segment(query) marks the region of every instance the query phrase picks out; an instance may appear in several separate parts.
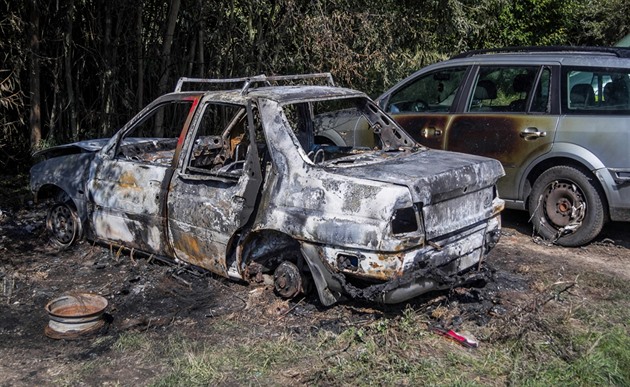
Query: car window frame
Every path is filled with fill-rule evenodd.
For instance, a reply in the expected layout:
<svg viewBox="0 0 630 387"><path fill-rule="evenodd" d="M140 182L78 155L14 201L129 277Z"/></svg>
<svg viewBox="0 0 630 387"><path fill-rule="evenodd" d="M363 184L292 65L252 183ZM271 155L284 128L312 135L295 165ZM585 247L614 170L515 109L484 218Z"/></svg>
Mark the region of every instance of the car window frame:
<svg viewBox="0 0 630 387"><path fill-rule="evenodd" d="M619 116L625 116L630 115L630 101L628 109L622 110L586 109L570 109L568 104L570 91L568 87L568 83L567 78L570 71L580 71L594 73L616 72L628 74L630 79L630 67L592 66L568 65L564 65L560 72L559 81L560 97L559 106L562 113L563 114L574 116L577 115L582 115L592 117L605 117L606 115ZM630 83L628 87L630 88Z"/></svg>
<svg viewBox="0 0 630 387"><path fill-rule="evenodd" d="M551 115L558 115L558 104L555 100L558 94L556 90L559 86L557 83L558 65L554 64L537 62L538 63L514 62L478 62L471 66L470 72L464 89L466 92L460 96L459 104L457 108L458 113L470 115L487 114L499 115L504 114ZM489 67L519 67L523 68L528 67L537 67L532 88L534 91L540 81L545 68L549 69L550 73L550 86L548 104L550 104L549 111L542 112L536 111L531 111L534 93L528 93L526 104L526 108L524 112L497 111L468 111L469 104L474 92L474 88L477 82L481 69Z"/></svg>
<svg viewBox="0 0 630 387"><path fill-rule="evenodd" d="M185 136L182 140L182 148L178 160L178 175L185 180L208 181L217 181L228 184L232 186L238 184L244 179L256 178L261 179L260 163L258 150L252 145L255 141L249 144L246 153L245 163L242 174L237 175L220 174L209 172L201 172L197 170L189 170L194 143L207 106L211 104L228 105L244 109L245 128L250 138L256 135L256 130L251 128L256 124L253 116L257 110L256 103L250 100L245 103L241 103L208 97L201 99ZM234 121L222 131L222 136L228 128L232 130L236 121ZM246 172L252 170L253 175Z"/></svg>
<svg viewBox="0 0 630 387"><path fill-rule="evenodd" d="M551 71L551 75L549 97L550 108L548 112L532 112L528 110L526 113L502 112L496 112L500 114L518 114L551 115L560 115L560 93L558 92L560 85L560 75L561 67L558 62L545 61L541 61L533 63L520 62L512 61L481 62L480 61L470 66L469 72L463 90L460 90L460 94L457 109L452 113L463 114L485 114L489 112L467 112L466 110L468 103L470 97L474 91L473 87L476 82L480 67L483 66L492 66L496 67L503 66L535 66L539 67L535 82L539 82L542 69L547 68ZM531 107L531 102L529 95L527 104Z"/></svg>
<svg viewBox="0 0 630 387"><path fill-rule="evenodd" d="M113 135L107 145L101 149L101 154L111 160L132 161L120 156L120 147L126 138L133 137L133 132L143 125L147 120L152 118L157 111L165 106L179 103L186 104L190 104L188 112L180 127L178 137L170 137L178 139L171 162L168 166L170 168L175 168L178 162L180 145L182 141L182 136L185 136L194 119L197 114L197 109L200 96L196 95L182 97L178 96L167 95L154 101L142 110L135 116L122 128ZM165 165L162 163L158 163L142 160L137 160L132 162L148 165ZM153 138L151 137L139 137L142 138Z"/></svg>
<svg viewBox="0 0 630 387"><path fill-rule="evenodd" d="M462 95L466 94L463 91L468 83L471 72L474 65L467 63L454 63L447 66L443 66L423 69L411 75L394 89L392 89L378 101L378 106L388 114L431 114L440 115L458 113ZM419 78L429 76L437 72L443 71L448 69L461 68L461 67L465 68L463 76L452 103L447 111L428 111L412 113L409 112L393 113L387 110L387 107L390 103L391 97L398 92L413 83L418 81Z"/></svg>

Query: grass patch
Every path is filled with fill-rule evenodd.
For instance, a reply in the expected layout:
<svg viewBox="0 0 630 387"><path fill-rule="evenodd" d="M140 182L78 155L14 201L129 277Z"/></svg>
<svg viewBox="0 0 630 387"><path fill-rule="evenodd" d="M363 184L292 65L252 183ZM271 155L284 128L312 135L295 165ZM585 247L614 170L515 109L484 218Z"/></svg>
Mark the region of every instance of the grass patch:
<svg viewBox="0 0 630 387"><path fill-rule="evenodd" d="M225 383L247 384L253 381L276 381L282 378L277 370L300 369L303 364L308 364L307 358L310 352L302 343L289 336L281 336L271 340L263 338L234 346L218 345L211 346L182 337L172 337L166 342L163 353L168 353L170 372L154 382L155 386L189 385L193 386L210 385Z"/></svg>
<svg viewBox="0 0 630 387"><path fill-rule="evenodd" d="M579 284L567 290L566 283L559 286L545 286L540 292L519 300L520 305L512 306L508 315L494 318L489 326L480 327L466 323L457 330L461 333L472 332L481 343L478 349L467 349L428 330L426 324L434 321L428 312L408 308L392 317L382 317L375 320L343 320L343 330L312 329L311 334L279 327L278 319L262 316L248 318L220 317L195 331L174 329L166 332L130 332L121 334L111 348L123 358L135 359L139 364L158 371L148 376L153 386L190 385L285 385L298 384L336 386L401 385L445 385L454 386L503 385L531 386L554 385L630 385L630 336L627 331L630 318L630 293L624 283L606 281L606 277L589 273L581 278ZM596 299L586 297L601 289L615 296ZM79 375L85 375L92 365L86 364Z"/></svg>
<svg viewBox="0 0 630 387"><path fill-rule="evenodd" d="M153 344L147 335L137 332L125 332L121 334L113 345L113 347L116 351L125 352L150 352Z"/></svg>
<svg viewBox="0 0 630 387"><path fill-rule="evenodd" d="M616 329L608 333L595 337L590 335L586 343L592 345L580 352L576 358L567 360L547 355L544 362L536 361L536 354L526 353L519 357L515 356L516 361L512 365L515 372L511 373L509 380L510 384L523 385L554 385L573 386L596 385L630 385L630 337L620 329Z"/></svg>
<svg viewBox="0 0 630 387"><path fill-rule="evenodd" d="M599 314L605 309L617 316L627 316L627 303L606 301L584 304L582 294L565 292L541 307L527 309L535 300L523 300L524 307L514 309L515 315L495 319L492 325L484 327L465 325L458 330L462 333L473 332L481 342L478 349L468 349L431 332L427 328L430 316L410 308L393 317L383 317L374 321L350 323L341 331L314 330L312 334L297 333L288 328L284 330L267 321L254 326L254 319L217 318L205 329L200 327L204 333L186 331L158 332L130 332L121 334L112 345L112 352L121 354L118 362L125 358L134 359L138 366L159 370L148 377L153 386L252 385L288 385L295 384L339 386L398 385L438 385L461 386L496 385L540 386L545 385L630 385L630 337L626 323L607 320ZM61 384L71 384L89 374L94 367L93 363L85 362L72 379L60 380ZM550 299L546 294L537 294L538 299Z"/></svg>
<svg viewBox="0 0 630 387"><path fill-rule="evenodd" d="M481 336L481 346L477 349L467 349L427 330L427 316L409 309L394 318L383 318L363 326L351 326L337 334L323 330L308 336L287 333L274 338L250 332L247 323L239 322L229 330L241 328L242 337L231 336L212 344L172 335L154 346L159 349L161 361L168 371L154 382L155 386L185 385L248 384L279 385L294 384L341 386L396 385L446 385L465 386L488 385L630 385L630 337L622 324L600 325L602 320L590 320L591 325L576 330L571 319L567 319L565 311L549 307L525 322L530 325L516 335L501 337L489 334L493 328L469 327ZM118 347L136 350L143 347L133 337L119 339Z"/></svg>

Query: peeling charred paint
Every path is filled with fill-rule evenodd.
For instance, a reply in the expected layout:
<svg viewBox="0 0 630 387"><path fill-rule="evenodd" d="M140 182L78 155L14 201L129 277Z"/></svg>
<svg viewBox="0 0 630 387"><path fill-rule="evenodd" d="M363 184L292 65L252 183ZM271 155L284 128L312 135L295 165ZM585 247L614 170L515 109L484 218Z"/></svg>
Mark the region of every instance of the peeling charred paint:
<svg viewBox="0 0 630 387"><path fill-rule="evenodd" d="M57 148L46 152L51 158L32 168L33 190L51 185L69 193L86 225L88 237L189 263L229 278L260 282L262 275L276 271L276 289L287 294L303 287L304 274L312 276L323 305L330 305L344 295L382 302L400 302L430 290L451 286L461 280L460 275L478 264L498 240L503 202L494 195L494 185L503 172L498 162L480 157L429 150L419 145L361 92L330 86L271 86L236 91L178 92L160 98L144 110L110 140ZM179 122L180 127L168 138L131 138L129 134L142 125L161 105L195 101ZM338 144L318 143L322 133L332 130L339 133ZM65 179L64 171L76 171Z"/></svg>

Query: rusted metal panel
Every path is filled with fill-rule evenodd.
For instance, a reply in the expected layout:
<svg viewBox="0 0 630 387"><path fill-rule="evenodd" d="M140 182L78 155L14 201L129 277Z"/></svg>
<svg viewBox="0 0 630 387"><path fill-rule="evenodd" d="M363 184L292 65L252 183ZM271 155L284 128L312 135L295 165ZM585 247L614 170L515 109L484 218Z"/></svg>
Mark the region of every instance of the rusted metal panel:
<svg viewBox="0 0 630 387"><path fill-rule="evenodd" d="M416 141L432 149L445 149L446 131L452 118L452 115L436 113L426 114L402 113L392 115L395 119Z"/></svg>
<svg viewBox="0 0 630 387"><path fill-rule="evenodd" d="M416 141L431 148L479 155L496 159L500 161L505 169L506 176L498 181L498 187L502 197L515 198L519 195L517 189L526 165L536 158L550 151L558 122L558 115L533 115L506 113L500 114L469 113L465 114L454 113L446 115L431 113L395 114L395 119L405 128ZM530 141L521 134L528 128L535 128L545 133L545 136Z"/></svg>
<svg viewBox="0 0 630 387"><path fill-rule="evenodd" d="M98 162L94 175L87 183L87 190L90 196L92 209L91 218L92 229L98 237L108 241L120 243L132 248L147 250L150 253L163 254L166 250L163 230L161 198L163 197L162 186L167 167L158 165L149 165L139 162L117 159L97 158Z"/></svg>

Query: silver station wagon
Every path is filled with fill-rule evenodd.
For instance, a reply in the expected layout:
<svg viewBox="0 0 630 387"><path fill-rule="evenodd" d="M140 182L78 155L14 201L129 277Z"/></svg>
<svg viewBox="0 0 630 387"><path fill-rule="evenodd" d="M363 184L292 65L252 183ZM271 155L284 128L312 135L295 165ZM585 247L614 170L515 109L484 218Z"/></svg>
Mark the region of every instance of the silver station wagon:
<svg viewBox="0 0 630 387"><path fill-rule="evenodd" d="M630 50L624 48L552 47L526 47L466 52L449 60L426 67L400 82L376 100L417 141L431 148L462 152L495 158L501 161L507 175L498 182L499 195L506 201L506 207L529 211L535 229L544 238L563 246L578 246L595 239L607 220L630 222Z"/></svg>
<svg viewBox="0 0 630 387"><path fill-rule="evenodd" d="M504 173L500 163L489 158L429 149L418 144L369 98L361 92L335 86L329 73L297 76L257 77L238 79L180 79L175 91L152 102L110 139L85 141L47 149L36 154L45 159L31 169L31 187L37 198L54 197L46 223L53 243L64 249L82 237L194 265L235 280L257 282L272 277L278 294L290 298L305 290L312 280L323 305L331 305L343 296L386 303L402 302L430 290L453 287L477 275L478 266L500 237L500 212L505 204L497 196L495 183ZM324 142L325 131L344 138L343 147ZM358 130L339 133L333 123L340 120ZM192 87L202 91L183 91Z"/></svg>

